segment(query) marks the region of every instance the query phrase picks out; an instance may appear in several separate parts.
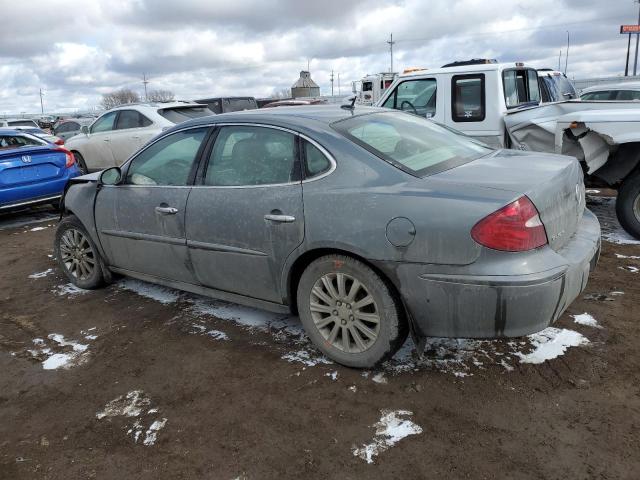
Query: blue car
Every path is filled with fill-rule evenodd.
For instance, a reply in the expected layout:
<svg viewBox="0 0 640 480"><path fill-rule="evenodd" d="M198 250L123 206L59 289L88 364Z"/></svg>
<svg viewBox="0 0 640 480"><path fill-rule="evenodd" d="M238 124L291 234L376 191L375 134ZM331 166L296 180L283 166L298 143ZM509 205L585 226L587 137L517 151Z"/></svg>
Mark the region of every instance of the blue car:
<svg viewBox="0 0 640 480"><path fill-rule="evenodd" d="M80 174L73 155L70 151L60 146L46 141L24 131L9 129L0 129L0 211L31 205L46 203L56 204L61 196L68 181Z"/></svg>

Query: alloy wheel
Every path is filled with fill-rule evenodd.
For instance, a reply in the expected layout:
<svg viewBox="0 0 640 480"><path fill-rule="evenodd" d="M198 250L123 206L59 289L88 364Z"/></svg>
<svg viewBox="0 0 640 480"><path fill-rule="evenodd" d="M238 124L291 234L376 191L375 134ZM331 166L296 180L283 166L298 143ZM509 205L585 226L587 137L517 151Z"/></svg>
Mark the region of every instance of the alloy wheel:
<svg viewBox="0 0 640 480"><path fill-rule="evenodd" d="M310 305L311 315L316 327L328 344L346 353L361 353L369 349L377 340L380 330L381 319L377 305L373 297L364 284L350 275L343 273L328 273L319 278L315 283L310 294Z"/></svg>
<svg viewBox="0 0 640 480"><path fill-rule="evenodd" d="M96 256L86 235L78 229L70 228L65 231L61 237L59 246L61 259L67 270L71 275L80 280L87 280L93 275L96 267Z"/></svg>

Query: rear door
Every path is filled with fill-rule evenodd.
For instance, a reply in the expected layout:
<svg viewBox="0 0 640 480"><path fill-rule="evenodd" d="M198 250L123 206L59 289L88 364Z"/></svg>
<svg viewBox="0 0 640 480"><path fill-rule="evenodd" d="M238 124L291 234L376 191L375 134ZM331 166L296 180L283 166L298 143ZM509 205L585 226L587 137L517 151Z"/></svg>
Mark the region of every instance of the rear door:
<svg viewBox="0 0 640 480"><path fill-rule="evenodd" d="M296 134L281 129L259 126L230 125L221 127L200 176L199 186L194 186L187 205L187 242L196 278L205 286L273 302L282 302L283 294L279 287L284 263L289 254L303 242L304 222L300 166Z"/></svg>
<svg viewBox="0 0 640 480"><path fill-rule="evenodd" d="M181 282L197 283L190 268L185 235L185 218L187 203L201 149L209 130L206 126L179 131L162 138L141 151L124 169L125 180L121 185L103 186L97 195L95 211L96 225L101 242L112 265L130 271Z"/></svg>

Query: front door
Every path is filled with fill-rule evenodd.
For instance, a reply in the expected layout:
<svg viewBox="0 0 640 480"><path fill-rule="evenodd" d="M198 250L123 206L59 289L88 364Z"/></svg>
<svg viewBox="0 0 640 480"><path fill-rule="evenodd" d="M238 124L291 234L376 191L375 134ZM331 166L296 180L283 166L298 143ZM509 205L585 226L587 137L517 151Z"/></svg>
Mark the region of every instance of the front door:
<svg viewBox="0 0 640 480"><path fill-rule="evenodd" d="M120 185L102 187L96 198L96 224L101 242L111 265L130 271L183 282L197 283L189 266L185 232L185 218L187 203L200 149L208 132L208 128L199 127L174 133L152 144L136 156L124 169L125 179Z"/></svg>
<svg viewBox="0 0 640 480"><path fill-rule="evenodd" d="M117 115L117 111L113 111L105 114L92 124L88 136L88 140L83 146L82 151L87 167L91 170L100 170L114 166L114 160L110 146L111 138L115 126L115 122Z"/></svg>
<svg viewBox="0 0 640 480"><path fill-rule="evenodd" d="M275 128L248 126L224 126L219 132L198 185L194 186L187 205L187 241L194 272L201 283L209 287L269 301L282 302L284 292L280 292L280 282L284 263L289 254L302 242L304 235L304 220L300 171L295 134Z"/></svg>

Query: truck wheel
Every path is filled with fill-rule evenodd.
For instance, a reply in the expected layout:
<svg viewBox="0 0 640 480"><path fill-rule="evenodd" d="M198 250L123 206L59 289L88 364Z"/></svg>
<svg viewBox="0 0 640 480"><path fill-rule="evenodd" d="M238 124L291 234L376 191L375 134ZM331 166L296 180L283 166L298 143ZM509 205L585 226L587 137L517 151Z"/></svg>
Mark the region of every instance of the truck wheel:
<svg viewBox="0 0 640 480"><path fill-rule="evenodd" d="M103 263L96 247L83 225L77 217L71 215L62 219L57 228L54 243L54 252L59 265L69 280L76 286L83 289L95 289L105 284L105 278L103 272Z"/></svg>
<svg viewBox="0 0 640 480"><path fill-rule="evenodd" d="M353 258L340 255L329 255L313 261L303 273L298 286L297 297L300 319L307 333L313 342L323 353L336 362L350 367L363 368L370 368L391 357L403 345L408 333L408 328L402 307L382 278L368 266Z"/></svg>
<svg viewBox="0 0 640 480"><path fill-rule="evenodd" d="M632 174L625 179L619 189L616 204L616 212L619 222L626 231L635 238L640 239L640 171Z"/></svg>

